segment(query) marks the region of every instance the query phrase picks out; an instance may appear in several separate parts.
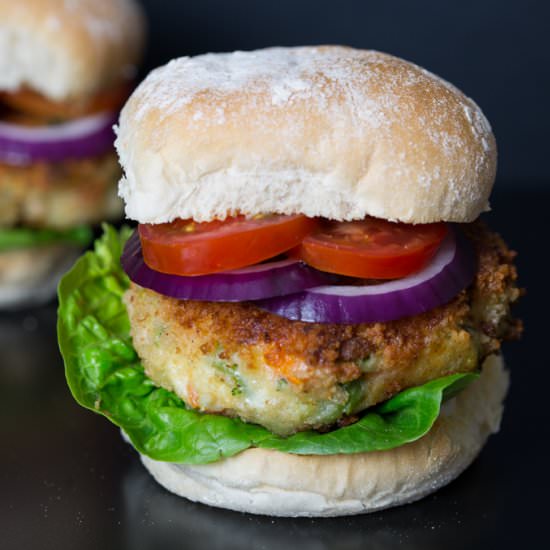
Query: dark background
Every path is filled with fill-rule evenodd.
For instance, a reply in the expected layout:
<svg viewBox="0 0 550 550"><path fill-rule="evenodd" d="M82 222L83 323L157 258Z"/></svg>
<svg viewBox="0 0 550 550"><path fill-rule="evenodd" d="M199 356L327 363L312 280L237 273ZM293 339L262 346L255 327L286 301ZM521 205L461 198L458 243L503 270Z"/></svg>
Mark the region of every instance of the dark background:
<svg viewBox="0 0 550 550"><path fill-rule="evenodd" d="M543 0L277 0L141 0L150 21L150 44L145 66L147 71L175 57L217 51L247 50L276 45L342 44L384 51L417 63L455 84L480 105L492 124L499 147L499 187L543 186L549 181L546 160L550 146L548 127L550 123L550 2Z"/></svg>

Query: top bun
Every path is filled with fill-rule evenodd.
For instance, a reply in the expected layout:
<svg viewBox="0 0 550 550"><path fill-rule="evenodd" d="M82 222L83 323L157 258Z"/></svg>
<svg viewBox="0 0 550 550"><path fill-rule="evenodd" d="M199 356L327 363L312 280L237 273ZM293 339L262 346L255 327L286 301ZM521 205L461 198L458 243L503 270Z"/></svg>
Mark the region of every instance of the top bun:
<svg viewBox="0 0 550 550"><path fill-rule="evenodd" d="M132 0L0 0L0 90L14 91L25 86L55 101L85 97L106 88L120 80L134 75L141 54L144 38L144 19L140 7Z"/></svg>
<svg viewBox="0 0 550 550"><path fill-rule="evenodd" d="M490 126L477 105L453 86L416 65L380 52L330 46L318 47L280 48L179 58L152 72L133 94L122 112L116 145L126 177L120 182L120 195L125 199L127 216L143 223L166 223L178 217L206 221L234 214L297 213L339 220L361 219L367 215L413 223L442 221L470 222L486 209L496 170L496 145Z"/></svg>

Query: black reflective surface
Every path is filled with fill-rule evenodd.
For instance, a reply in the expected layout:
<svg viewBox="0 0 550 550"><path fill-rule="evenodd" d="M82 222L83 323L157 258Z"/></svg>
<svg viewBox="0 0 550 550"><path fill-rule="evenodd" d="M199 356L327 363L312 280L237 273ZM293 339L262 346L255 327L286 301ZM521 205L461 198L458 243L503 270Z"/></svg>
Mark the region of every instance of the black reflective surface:
<svg viewBox="0 0 550 550"><path fill-rule="evenodd" d="M544 546L548 489L546 443L549 433L550 375L545 324L550 303L546 286L548 243L546 212L550 194L497 194L493 201L494 211L486 217L492 227L500 231L511 246L520 252L518 259L522 285L529 289L517 311L527 323L523 341L506 345L505 354L512 373L512 386L500 435L493 437L476 462L456 482L418 503L366 516L323 520L263 518L209 508L177 498L156 485L141 466L134 452L121 440L118 430L104 419L75 405L65 385L55 334L55 306L14 314L0 314L0 546L3 550L37 548L103 549L242 548L319 550L330 549L410 549L501 548L521 544L527 548Z"/></svg>

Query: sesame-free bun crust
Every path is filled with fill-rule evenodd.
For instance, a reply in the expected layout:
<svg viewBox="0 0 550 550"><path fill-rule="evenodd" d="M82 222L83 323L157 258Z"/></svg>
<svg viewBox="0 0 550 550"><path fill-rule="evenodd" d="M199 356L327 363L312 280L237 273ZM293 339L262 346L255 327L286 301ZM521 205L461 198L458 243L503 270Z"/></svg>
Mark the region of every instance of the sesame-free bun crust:
<svg viewBox="0 0 550 550"><path fill-rule="evenodd" d="M53 100L62 100L89 96L135 74L136 66L141 54L144 35L144 19L138 3L133 0L0 0L0 91L14 91L22 87L28 87Z"/></svg>
<svg viewBox="0 0 550 550"><path fill-rule="evenodd" d="M170 491L194 501L213 506L251 513L278 516L339 516L370 512L418 500L456 478L475 458L491 433L498 431L509 379L500 357L490 357L485 363L480 378L453 399L444 405L440 416L429 433L416 442L388 451L346 455L318 456L301 456L259 449L250 449L230 458L208 465L184 465L155 461L142 455L142 462L158 482Z"/></svg>
<svg viewBox="0 0 550 550"><path fill-rule="evenodd" d="M477 105L453 86L412 63L379 52L332 46L321 47L281 48L226 54L210 54L178 59L152 72L133 94L122 112L117 147L126 178L121 181L120 194L125 199L127 216L143 223L164 223L179 217L205 221L239 212L250 215L272 212L289 214L298 213L340 220L360 219L367 215L413 223L444 221L470 222L486 209L496 170L496 147L491 128Z"/></svg>

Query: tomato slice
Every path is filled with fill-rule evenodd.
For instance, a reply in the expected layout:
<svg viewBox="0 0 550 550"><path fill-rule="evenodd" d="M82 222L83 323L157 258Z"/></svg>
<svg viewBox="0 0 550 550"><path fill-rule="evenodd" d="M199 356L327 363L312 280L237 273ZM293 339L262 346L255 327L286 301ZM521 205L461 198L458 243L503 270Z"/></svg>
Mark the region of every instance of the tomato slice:
<svg viewBox="0 0 550 550"><path fill-rule="evenodd" d="M133 84L127 80L110 88L101 91L91 97L83 99L59 101L53 101L38 93L25 87L15 92L0 92L0 102L14 110L46 121L54 119L64 120L83 116L104 111L118 111L130 94Z"/></svg>
<svg viewBox="0 0 550 550"><path fill-rule="evenodd" d="M248 219L243 216L232 217L225 220L200 223L179 219L171 223L157 224L139 224L139 233L145 262L150 268L163 273L190 276L207 274L249 266L273 257L297 246L305 236L317 227L318 221L301 215L263 215Z"/></svg>
<svg viewBox="0 0 550 550"><path fill-rule="evenodd" d="M385 220L370 217L363 220L350 222L340 222L326 221L321 224L320 228L307 236L292 254L316 269L347 276L369 279L391 279L403 277L421 269L434 254L448 231L445 223L415 225L389 222Z"/></svg>

